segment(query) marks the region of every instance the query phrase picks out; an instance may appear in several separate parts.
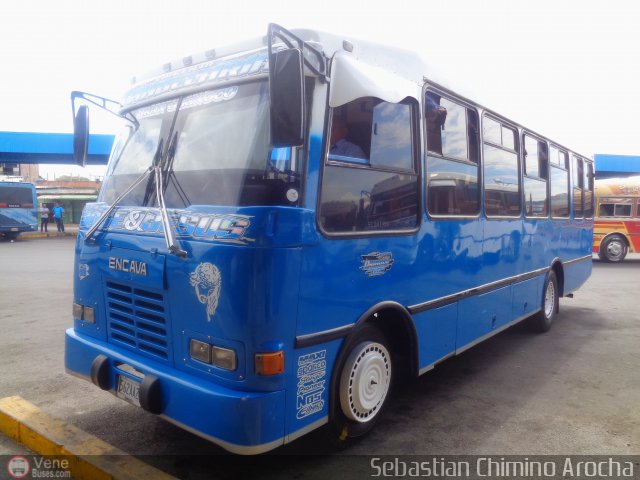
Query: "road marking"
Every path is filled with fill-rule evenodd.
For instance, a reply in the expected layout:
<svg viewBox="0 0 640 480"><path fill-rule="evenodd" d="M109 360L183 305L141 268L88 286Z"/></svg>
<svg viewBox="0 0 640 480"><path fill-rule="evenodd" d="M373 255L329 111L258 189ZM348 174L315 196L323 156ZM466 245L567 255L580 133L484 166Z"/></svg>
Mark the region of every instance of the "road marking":
<svg viewBox="0 0 640 480"><path fill-rule="evenodd" d="M47 414L34 405L18 396L0 398L0 432L41 455L56 456L62 455L70 457L69 470L75 479L153 479L170 480L175 478L127 454L121 450L61 420Z"/></svg>

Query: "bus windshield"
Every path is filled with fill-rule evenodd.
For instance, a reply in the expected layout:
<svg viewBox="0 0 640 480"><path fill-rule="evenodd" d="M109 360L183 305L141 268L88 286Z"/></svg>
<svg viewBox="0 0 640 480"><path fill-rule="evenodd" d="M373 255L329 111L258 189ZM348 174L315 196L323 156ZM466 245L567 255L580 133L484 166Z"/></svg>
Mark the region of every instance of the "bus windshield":
<svg viewBox="0 0 640 480"><path fill-rule="evenodd" d="M297 174L292 169L290 149L271 149L270 144L268 86L266 82L253 82L197 93L135 110L131 113L140 121L137 129L128 128L115 145L104 185L99 201L112 203L146 170L150 167L160 151L165 151L163 166L165 172L163 185L165 201L168 208L185 208L195 205L217 205L228 206L289 204L284 192L298 182ZM119 204L133 206L152 206L156 203L154 177L150 175L148 180L143 182L124 198Z"/></svg>

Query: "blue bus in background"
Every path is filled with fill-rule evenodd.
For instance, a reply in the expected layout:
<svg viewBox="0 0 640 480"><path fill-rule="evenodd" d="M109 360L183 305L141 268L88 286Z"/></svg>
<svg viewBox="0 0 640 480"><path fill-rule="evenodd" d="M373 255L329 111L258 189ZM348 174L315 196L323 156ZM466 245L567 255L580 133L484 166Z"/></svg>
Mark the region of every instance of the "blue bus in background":
<svg viewBox="0 0 640 480"><path fill-rule="evenodd" d="M37 218L36 207L37 209L36 189L34 185L30 183L14 181L0 181L0 234L6 238L12 240L17 238L20 233L38 230Z"/></svg>
<svg viewBox="0 0 640 480"><path fill-rule="evenodd" d="M74 153L80 164L87 158L88 108L102 107L123 118L123 131L114 146L98 201L85 207L75 248L73 327L66 330L66 370L125 400L238 454L256 454L276 448L322 426L337 443L346 443L369 432L380 417L395 379L422 375L441 362L525 319L541 333L551 328L561 297L571 296L590 276L593 227L593 165L591 160L451 89L416 53L309 30L289 31L271 24L266 38L184 58L134 82L121 104L91 94L73 92Z"/></svg>

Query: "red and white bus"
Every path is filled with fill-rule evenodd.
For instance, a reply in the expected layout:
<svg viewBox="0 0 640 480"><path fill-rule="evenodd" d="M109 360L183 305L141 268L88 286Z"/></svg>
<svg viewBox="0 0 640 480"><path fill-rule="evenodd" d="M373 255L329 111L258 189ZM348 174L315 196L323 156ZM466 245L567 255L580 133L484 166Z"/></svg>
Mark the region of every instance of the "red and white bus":
<svg viewBox="0 0 640 480"><path fill-rule="evenodd" d="M594 221L594 232L593 251L597 253L601 260L608 262L621 262L626 256L627 252L640 252L640 175L626 178L604 179L595 181L595 188L597 209Z"/></svg>

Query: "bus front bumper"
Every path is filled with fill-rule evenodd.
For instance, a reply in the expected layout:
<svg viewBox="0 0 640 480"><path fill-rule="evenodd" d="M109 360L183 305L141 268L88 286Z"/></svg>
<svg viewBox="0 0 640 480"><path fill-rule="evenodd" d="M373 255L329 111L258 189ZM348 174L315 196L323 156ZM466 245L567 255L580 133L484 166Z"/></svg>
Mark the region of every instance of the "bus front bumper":
<svg viewBox="0 0 640 480"><path fill-rule="evenodd" d="M233 453L250 455L262 453L284 444L285 406L285 391L267 392L248 392L231 389L154 362L113 348L110 344L78 334L72 327L65 334L65 367L68 373L92 382L115 395L120 375L141 381L130 374L130 367L144 374L140 389L140 403L144 408L185 429L212 442Z"/></svg>

